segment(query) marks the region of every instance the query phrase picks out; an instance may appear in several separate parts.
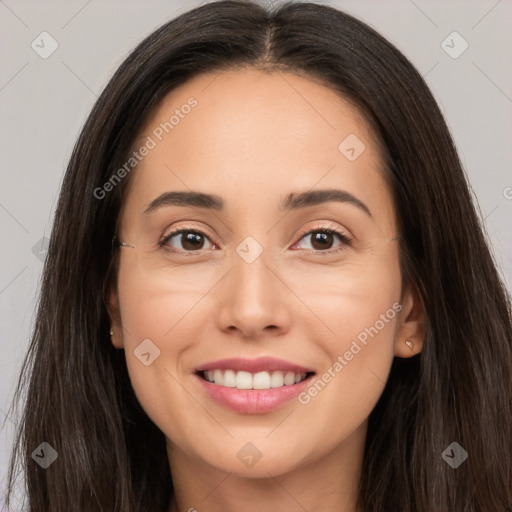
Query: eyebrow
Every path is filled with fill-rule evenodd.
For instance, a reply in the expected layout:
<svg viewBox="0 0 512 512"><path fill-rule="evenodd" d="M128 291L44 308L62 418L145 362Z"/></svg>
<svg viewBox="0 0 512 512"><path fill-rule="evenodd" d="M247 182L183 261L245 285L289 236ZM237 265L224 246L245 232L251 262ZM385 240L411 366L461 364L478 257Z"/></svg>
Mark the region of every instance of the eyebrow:
<svg viewBox="0 0 512 512"><path fill-rule="evenodd" d="M371 217L373 217L369 209L363 202L347 191L335 189L325 189L305 192L296 194L292 193L286 196L280 207L280 210L286 212L297 209L309 207L329 202L338 202L351 204L357 207ZM225 205L224 199L217 195L191 191L173 191L163 193L152 201L143 212L146 214L152 212L162 207L167 206L197 207L217 211L222 211Z"/></svg>

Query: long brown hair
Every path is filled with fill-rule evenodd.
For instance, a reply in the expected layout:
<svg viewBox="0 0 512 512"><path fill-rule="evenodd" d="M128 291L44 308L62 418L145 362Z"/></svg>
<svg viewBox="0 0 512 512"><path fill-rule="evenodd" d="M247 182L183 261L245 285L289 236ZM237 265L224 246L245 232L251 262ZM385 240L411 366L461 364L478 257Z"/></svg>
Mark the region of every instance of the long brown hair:
<svg viewBox="0 0 512 512"><path fill-rule="evenodd" d="M173 491L163 433L151 422L136 399L130 383L123 352L115 349L109 340L109 321L104 292L116 272L111 243L128 177L99 200L94 193L123 165L138 133L153 108L170 91L200 73L247 66L298 72L321 81L360 108L385 149L387 172L392 186L401 230L400 257L403 281L413 283L423 298L428 319L426 337L422 353L410 359L395 358L387 385L369 420L359 499L364 512L475 512L512 510L512 328L510 298L497 271L456 150L440 110L421 76L399 50L364 23L336 9L311 3L286 3L268 10L257 4L243 0L210 2L183 14L154 31L123 62L99 98L85 124L74 149L63 182L45 264L36 323L15 396L16 403L27 393L9 471L10 499L13 493L17 462L24 468L30 512L111 511L133 512L165 510ZM57 450L59 460L44 470L30 456L43 441ZM442 452L454 441L468 452L468 459L455 470L443 460Z"/></svg>

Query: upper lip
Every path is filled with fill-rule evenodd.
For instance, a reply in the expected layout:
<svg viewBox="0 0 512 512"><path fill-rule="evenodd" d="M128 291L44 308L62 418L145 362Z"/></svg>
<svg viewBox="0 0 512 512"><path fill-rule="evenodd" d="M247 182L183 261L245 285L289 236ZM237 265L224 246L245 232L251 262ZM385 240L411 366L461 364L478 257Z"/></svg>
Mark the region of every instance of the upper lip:
<svg viewBox="0 0 512 512"><path fill-rule="evenodd" d="M243 358L231 358L214 361L201 365L196 368L196 372L218 369L230 369L236 371L246 371L252 373L256 373L264 371L270 372L279 370L297 373L307 373L314 372L314 370L280 359L267 356L253 359Z"/></svg>

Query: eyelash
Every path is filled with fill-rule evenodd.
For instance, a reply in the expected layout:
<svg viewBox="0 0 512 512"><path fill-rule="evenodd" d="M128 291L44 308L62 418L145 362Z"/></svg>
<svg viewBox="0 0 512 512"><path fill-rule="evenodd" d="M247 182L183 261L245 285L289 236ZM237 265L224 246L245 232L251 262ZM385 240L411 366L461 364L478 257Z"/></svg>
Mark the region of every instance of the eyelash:
<svg viewBox="0 0 512 512"><path fill-rule="evenodd" d="M332 228L317 226L317 227L309 230L301 234L298 240L299 241L308 236L315 233L324 233L336 235L342 243L337 248L325 250L311 250L310 252L317 254L332 254L344 250L345 246L351 246L352 239L342 232ZM167 242L177 235L185 233L191 233L205 237L211 242L210 237L198 229L182 227L172 231L163 237L159 244L159 246L173 253L178 253L190 255L201 254L206 250L203 249L192 251L175 250L174 248L170 249L166 247Z"/></svg>

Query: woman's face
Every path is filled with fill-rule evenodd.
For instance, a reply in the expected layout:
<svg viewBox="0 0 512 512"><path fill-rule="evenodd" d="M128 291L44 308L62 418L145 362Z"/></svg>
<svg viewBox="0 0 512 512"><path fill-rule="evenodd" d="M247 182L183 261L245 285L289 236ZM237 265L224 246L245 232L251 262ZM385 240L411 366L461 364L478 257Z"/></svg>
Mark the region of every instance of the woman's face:
<svg viewBox="0 0 512 512"><path fill-rule="evenodd" d="M120 218L119 239L129 245L121 247L117 287L111 292L115 346L124 348L131 382L142 407L167 438L169 453L240 475L275 476L357 445L359 451L365 438L367 419L383 391L394 356L412 355L403 341L415 334L410 315L414 299L407 293L401 297L397 225L391 191L383 178L382 155L362 116L334 92L306 78L287 73L267 73L246 69L199 76L170 93L155 111L138 139L135 168ZM167 237L170 232L182 229L186 232Z"/></svg>

